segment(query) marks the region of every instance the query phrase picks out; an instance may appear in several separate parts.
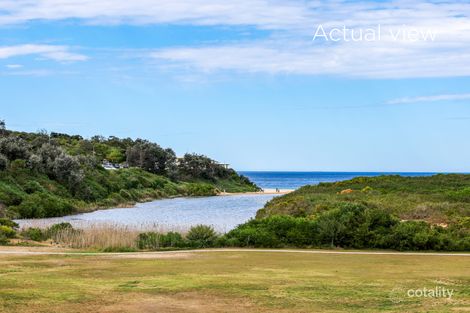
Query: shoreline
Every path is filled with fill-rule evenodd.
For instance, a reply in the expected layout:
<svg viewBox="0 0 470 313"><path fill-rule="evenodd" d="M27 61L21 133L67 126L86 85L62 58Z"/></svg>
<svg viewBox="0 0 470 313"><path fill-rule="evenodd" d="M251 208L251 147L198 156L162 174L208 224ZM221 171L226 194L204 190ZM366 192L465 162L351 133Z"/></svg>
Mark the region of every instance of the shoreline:
<svg viewBox="0 0 470 313"><path fill-rule="evenodd" d="M271 189L267 188L269 189L263 189L262 191L254 192L240 192L236 193L224 192L219 193L217 196L223 196L242 195L286 195L296 190L294 189L278 189L278 191L275 190L277 189Z"/></svg>
<svg viewBox="0 0 470 313"><path fill-rule="evenodd" d="M284 195L294 191L289 189L280 189L277 193L276 189L264 189L266 190L255 192L235 192L231 193L227 192L221 192L216 194L201 196L186 196L182 195L176 196L165 197L153 199L151 198L147 198L141 201L136 202L132 202L122 203L114 206L108 207L92 207L70 214L62 216L41 218L35 218L13 219L14 222L20 224L20 228L37 227L33 225L29 222L39 222L43 220L49 220L67 218L72 217L72 218L83 214L87 214L100 211L106 211L120 209L135 209L139 204L143 204L151 202L168 200L177 199L192 199L205 198L228 197L233 197L246 195L249 196L253 196Z"/></svg>

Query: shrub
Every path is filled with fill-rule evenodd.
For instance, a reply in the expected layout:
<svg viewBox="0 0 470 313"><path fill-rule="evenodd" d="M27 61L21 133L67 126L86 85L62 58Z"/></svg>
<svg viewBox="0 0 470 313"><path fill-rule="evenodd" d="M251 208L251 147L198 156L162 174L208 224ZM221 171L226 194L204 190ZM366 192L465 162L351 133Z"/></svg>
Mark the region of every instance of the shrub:
<svg viewBox="0 0 470 313"><path fill-rule="evenodd" d="M161 177L158 177L154 179L151 184L151 187L155 189L159 189L164 188L165 184L166 186L167 180L165 178Z"/></svg>
<svg viewBox="0 0 470 313"><path fill-rule="evenodd" d="M153 232L145 232L147 233L142 233L138 235L137 241L137 245L139 249L150 249L154 250L155 249L159 249L161 246L161 236L159 233Z"/></svg>
<svg viewBox="0 0 470 313"><path fill-rule="evenodd" d="M186 238L191 246L198 248L205 248L210 247L214 245L218 237L213 227L205 225L198 225L190 228Z"/></svg>
<svg viewBox="0 0 470 313"><path fill-rule="evenodd" d="M186 185L186 194L190 196L206 196L215 195L218 193L217 192L216 188L212 185L204 183L190 183Z"/></svg>
<svg viewBox="0 0 470 313"><path fill-rule="evenodd" d="M236 229L228 233L228 239L236 238L239 243L244 246L265 247L277 247L282 245L293 246L308 246L313 244L316 237L316 231L315 226L312 220L305 218L300 218L289 216L272 216L262 219L258 219L252 220L240 226ZM236 241L232 240L232 243Z"/></svg>
<svg viewBox="0 0 470 313"><path fill-rule="evenodd" d="M176 232L171 232L164 234L153 232L145 232L147 233L142 233L138 235L137 241L137 245L139 249L147 249L156 250L162 248L181 248L186 246L187 244L183 238L182 235Z"/></svg>
<svg viewBox="0 0 470 313"><path fill-rule="evenodd" d="M20 204L23 199L24 194L19 188L19 187L13 184L6 181L0 181L0 202L8 206L11 206Z"/></svg>
<svg viewBox="0 0 470 313"><path fill-rule="evenodd" d="M132 194L128 191L124 189L121 189L119 193L119 194L123 199L130 200L135 200Z"/></svg>
<svg viewBox="0 0 470 313"><path fill-rule="evenodd" d="M108 194L106 188L96 181L89 177L84 179L84 181L75 188L75 196L83 200L90 202L100 200L106 198Z"/></svg>
<svg viewBox="0 0 470 313"><path fill-rule="evenodd" d="M468 226L470 219L463 219L447 229L429 224L425 222L409 221L401 222L394 216L382 210L365 204L351 203L341 203L335 208L320 213L312 219L284 216L273 216L261 219L252 220L239 226L228 233L218 243L222 245L231 246L273 247L288 246L298 247L313 246L328 246L347 248L376 248L406 250L446 250L450 251L463 250L468 250L470 245L470 230Z"/></svg>
<svg viewBox="0 0 470 313"><path fill-rule="evenodd" d="M45 191L43 187L36 181L28 181L24 187L23 188L26 193L31 194L35 193L36 192L43 192Z"/></svg>
<svg viewBox="0 0 470 313"><path fill-rule="evenodd" d="M447 194L450 199L454 201L469 202L470 200L470 187L468 187L455 191L451 191Z"/></svg>
<svg viewBox="0 0 470 313"><path fill-rule="evenodd" d="M324 245L337 246L349 248L387 248L385 245L386 240L385 235L390 233L390 228L398 222L396 218L382 210L362 204L352 203L340 203L337 208L320 214L315 221L318 232L319 245Z"/></svg>
<svg viewBox="0 0 470 313"><path fill-rule="evenodd" d="M227 241L226 241L229 246L233 246L233 245L245 247L265 247L269 248L280 247L281 243L274 233L264 228L246 227L245 228L233 230L227 236Z"/></svg>
<svg viewBox="0 0 470 313"><path fill-rule="evenodd" d="M392 248L399 250L423 250L434 249L438 240L438 234L430 225L425 222L421 221L406 221L396 225L391 231L392 241L393 245Z"/></svg>
<svg viewBox="0 0 470 313"><path fill-rule="evenodd" d="M57 196L48 193L42 192L36 192L32 194L27 196L16 209L22 218L39 218L50 217L63 216L72 213L74 208L68 201Z"/></svg>
<svg viewBox="0 0 470 313"><path fill-rule="evenodd" d="M70 223L66 222L62 222L62 223L55 224L51 226L47 229L47 237L50 238L54 237L55 236L59 233L65 231L74 231L73 227Z"/></svg>
<svg viewBox="0 0 470 313"><path fill-rule="evenodd" d="M0 225L3 226L7 226L11 228L17 228L20 226L17 223L9 219L5 218L0 218Z"/></svg>
<svg viewBox="0 0 470 313"><path fill-rule="evenodd" d="M19 159L27 159L29 155L30 151L30 147L28 143L23 139L19 137L13 136L6 137L0 138L0 153L7 157L11 161Z"/></svg>
<svg viewBox="0 0 470 313"><path fill-rule="evenodd" d="M161 236L161 242L163 247L184 247L186 243L180 233L174 232L169 232L166 234Z"/></svg>
<svg viewBox="0 0 470 313"><path fill-rule="evenodd" d="M335 209L322 213L316 220L316 225L318 229L318 233L319 243L322 245L330 245L331 247L340 246L347 246L352 239L350 233L357 225L356 220L358 216L358 208L354 207L344 207Z"/></svg>
<svg viewBox="0 0 470 313"><path fill-rule="evenodd" d="M1 225L0 228L0 236L3 237L10 239L15 237L16 235L16 231L12 228L8 226Z"/></svg>
<svg viewBox="0 0 470 313"><path fill-rule="evenodd" d="M0 234L0 245L7 245L9 242L8 238L7 238L2 234Z"/></svg>
<svg viewBox="0 0 470 313"><path fill-rule="evenodd" d="M47 239L47 235L42 229L38 228L29 228L22 231L21 234L23 237L23 238L31 240L41 242L39 241L43 241Z"/></svg>

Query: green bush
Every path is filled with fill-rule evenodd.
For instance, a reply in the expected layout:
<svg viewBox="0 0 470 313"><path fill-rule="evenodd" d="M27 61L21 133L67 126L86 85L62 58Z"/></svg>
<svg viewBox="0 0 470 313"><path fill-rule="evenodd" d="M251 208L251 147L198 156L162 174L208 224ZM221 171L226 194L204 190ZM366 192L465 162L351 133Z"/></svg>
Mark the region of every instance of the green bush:
<svg viewBox="0 0 470 313"><path fill-rule="evenodd" d="M0 233L0 246L3 245L7 245L9 242L8 238L4 236L4 235Z"/></svg>
<svg viewBox="0 0 470 313"><path fill-rule="evenodd" d="M186 194L189 196L209 196L218 194L216 189L213 185L204 183L189 183L185 186Z"/></svg>
<svg viewBox="0 0 470 313"><path fill-rule="evenodd" d="M270 231L264 228L246 227L247 228L238 229L234 230L227 234L227 238L226 243L230 246L255 247L262 247L273 248L281 246L281 242L272 231Z"/></svg>
<svg viewBox="0 0 470 313"><path fill-rule="evenodd" d="M162 177L157 177L152 181L151 186L152 188L156 189L160 189L164 188L164 187L167 183L167 179L166 179Z"/></svg>
<svg viewBox="0 0 470 313"><path fill-rule="evenodd" d="M16 205L20 204L23 199L25 195L20 189L18 186L13 183L12 183L5 181L0 181L0 202L8 206Z"/></svg>
<svg viewBox="0 0 470 313"><path fill-rule="evenodd" d="M119 193L119 195L123 198L121 199L132 200L136 200L132 194L127 190L123 189L121 189Z"/></svg>
<svg viewBox="0 0 470 313"><path fill-rule="evenodd" d="M1 225L0 228L0 236L9 239L14 238L16 235L16 231L12 228L8 226Z"/></svg>
<svg viewBox="0 0 470 313"><path fill-rule="evenodd" d="M392 248L399 250L439 250L439 248L446 248L439 244L442 237L438 231L430 226L428 223L421 221L408 221L397 224L391 231L392 241Z"/></svg>
<svg viewBox="0 0 470 313"><path fill-rule="evenodd" d="M171 232L164 234L153 232L140 233L137 239L137 246L141 249L157 250L163 248L182 248L187 246L187 244L183 238L182 235L176 232Z"/></svg>
<svg viewBox="0 0 470 313"><path fill-rule="evenodd" d="M457 191L451 191L447 193L448 197L453 200L455 201L464 202L470 202L470 187L466 187Z"/></svg>
<svg viewBox="0 0 470 313"><path fill-rule="evenodd" d="M73 227L70 223L66 222L62 222L62 223L55 224L51 226L47 229L46 234L47 238L52 238L58 234L59 233L65 231L75 231Z"/></svg>
<svg viewBox="0 0 470 313"><path fill-rule="evenodd" d="M431 225L425 222L407 221L401 222L392 215L372 206L355 203L342 203L333 209L319 213L311 219L287 216L272 216L265 218L253 220L239 226L228 233L219 241L221 245L230 246L275 247L304 247L308 246L319 247L329 246L347 248L374 248L404 250L438 250L457 251L470 250L470 230L465 219L452 227L446 228Z"/></svg>
<svg viewBox="0 0 470 313"><path fill-rule="evenodd" d="M73 205L68 201L64 199L54 195L48 193L40 192L36 192L32 194L27 196L16 208L21 217L26 218L37 218L54 217L67 215L72 213L74 209Z"/></svg>
<svg viewBox="0 0 470 313"><path fill-rule="evenodd" d="M23 238L31 240L40 242L46 240L47 240L47 233L42 230L43 229L37 228L27 228L29 229L24 229L21 233L21 234L23 237Z"/></svg>
<svg viewBox="0 0 470 313"><path fill-rule="evenodd" d="M161 236L159 233L153 232L145 232L147 233L142 233L138 235L137 241L137 245L139 249L146 249L155 250L160 248L161 246Z"/></svg>
<svg viewBox="0 0 470 313"><path fill-rule="evenodd" d="M313 244L316 237L316 231L315 226L312 220L305 218L299 218L288 216L273 216L262 219L254 219L238 227L227 234L227 240L230 240L231 245L238 241L241 246L266 247L293 246L303 247L301 246L309 246Z"/></svg>
<svg viewBox="0 0 470 313"><path fill-rule="evenodd" d="M161 243L163 247L175 248L177 247L178 248L185 247L186 243L181 234L176 232L168 232L168 233L161 236Z"/></svg>
<svg viewBox="0 0 470 313"><path fill-rule="evenodd" d="M17 228L20 226L17 223L9 219L5 218L0 218L0 225L7 226L11 228Z"/></svg>
<svg viewBox="0 0 470 313"><path fill-rule="evenodd" d="M43 187L36 181L30 181L26 183L26 184L23 188L26 193L31 194L35 193L36 192L43 192L45 191Z"/></svg>
<svg viewBox="0 0 470 313"><path fill-rule="evenodd" d="M186 238L191 246L198 248L203 248L212 247L215 243L218 237L213 227L205 225L198 225L190 228L189 232L187 233Z"/></svg>

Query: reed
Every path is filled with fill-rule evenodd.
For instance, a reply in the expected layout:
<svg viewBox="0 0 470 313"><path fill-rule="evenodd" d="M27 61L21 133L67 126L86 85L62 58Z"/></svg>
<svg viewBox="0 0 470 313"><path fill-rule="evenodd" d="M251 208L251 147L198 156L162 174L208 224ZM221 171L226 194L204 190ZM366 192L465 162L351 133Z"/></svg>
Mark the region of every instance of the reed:
<svg viewBox="0 0 470 313"><path fill-rule="evenodd" d="M72 248L85 249L110 250L131 249L137 249L137 237L139 233L137 230L128 227L117 225L106 225L102 226L93 226L82 229L67 229L61 230L52 236L52 240L59 245Z"/></svg>
<svg viewBox="0 0 470 313"><path fill-rule="evenodd" d="M183 234L186 233L187 229L168 227L160 225L153 225L153 227L142 227L128 226L117 224L93 224L84 227L60 230L52 236L53 242L63 247L98 250L113 251L138 250L138 235L144 231L151 231L162 234L168 233L170 231L177 231Z"/></svg>

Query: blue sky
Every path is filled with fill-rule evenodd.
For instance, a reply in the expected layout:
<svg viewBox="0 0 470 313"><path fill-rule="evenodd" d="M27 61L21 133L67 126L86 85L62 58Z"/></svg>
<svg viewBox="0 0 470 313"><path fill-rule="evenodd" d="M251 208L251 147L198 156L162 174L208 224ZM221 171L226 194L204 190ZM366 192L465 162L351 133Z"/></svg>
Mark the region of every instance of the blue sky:
<svg viewBox="0 0 470 313"><path fill-rule="evenodd" d="M470 5L464 1L298 1L242 0L234 2L207 0L168 1L152 0L121 1L117 0L6 0L0 2L0 115L11 129L34 131L41 129L91 136L97 134L150 139L181 154L188 152L199 152L231 164L238 170L396 171L470 171L470 35ZM382 30L384 35L379 40L337 41L312 39L320 24L328 32L333 29ZM391 38L393 32L425 31L434 34L434 39Z"/></svg>

